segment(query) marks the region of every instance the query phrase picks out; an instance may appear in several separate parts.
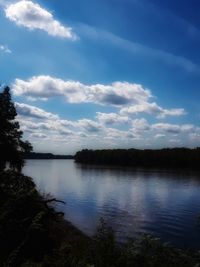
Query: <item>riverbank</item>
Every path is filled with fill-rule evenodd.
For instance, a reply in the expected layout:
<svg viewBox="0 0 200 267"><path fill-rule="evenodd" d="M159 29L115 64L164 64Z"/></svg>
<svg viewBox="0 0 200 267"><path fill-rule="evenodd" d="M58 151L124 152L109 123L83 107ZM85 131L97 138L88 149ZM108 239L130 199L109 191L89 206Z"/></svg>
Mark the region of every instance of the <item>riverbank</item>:
<svg viewBox="0 0 200 267"><path fill-rule="evenodd" d="M32 179L19 173L9 171L0 173L0 261L3 267L79 267L130 267L134 266L143 267L152 267L156 266L169 267L177 266L188 267L195 267L200 261L200 256L198 252L186 251L180 250L161 243L150 236L144 236L139 239L129 241L125 244L119 246L116 241L113 231L102 220L95 236L91 239L85 235L64 218L62 213L56 211L53 204L56 200L52 197L48 196L44 196L39 193Z"/></svg>

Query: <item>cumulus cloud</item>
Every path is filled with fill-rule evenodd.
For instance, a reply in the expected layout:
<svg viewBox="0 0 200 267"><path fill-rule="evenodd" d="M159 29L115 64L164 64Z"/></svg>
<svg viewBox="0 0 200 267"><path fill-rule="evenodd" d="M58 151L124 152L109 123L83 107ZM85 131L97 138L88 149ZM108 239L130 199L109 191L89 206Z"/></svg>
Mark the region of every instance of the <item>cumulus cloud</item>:
<svg viewBox="0 0 200 267"><path fill-rule="evenodd" d="M181 142L179 139L170 139L169 142L170 143L174 146L176 146L182 143Z"/></svg>
<svg viewBox="0 0 200 267"><path fill-rule="evenodd" d="M73 134L73 132L69 130L63 129L65 130L60 130L60 132L59 133L64 136L72 136Z"/></svg>
<svg viewBox="0 0 200 267"><path fill-rule="evenodd" d="M133 147L137 148L154 147L160 143L160 139L162 139L162 146L172 146L179 145L184 139L184 144L191 145L200 140L200 128L191 124L181 124L159 123L150 124L145 118L129 119L127 123L126 119L115 113L98 113L94 120L90 119L69 120L61 118L57 115L36 107L22 103L16 103L17 110L19 114L18 119L24 132L30 140L36 147L42 144L48 148L50 140L54 147L54 144L61 153L67 153L63 149L70 145L74 150L88 147L95 148L114 147L119 147L128 148ZM126 123L125 130L119 123Z"/></svg>
<svg viewBox="0 0 200 267"><path fill-rule="evenodd" d="M157 134L153 137L157 139L158 138L165 138L167 136L164 134Z"/></svg>
<svg viewBox="0 0 200 267"><path fill-rule="evenodd" d="M47 138L47 135L46 134L38 133L34 133L30 135L35 138L43 139Z"/></svg>
<svg viewBox="0 0 200 267"><path fill-rule="evenodd" d="M132 115L140 113L145 113L149 114L154 115L159 118L163 118L167 116L179 116L187 114L183 108L169 109L165 109L161 107L156 103L155 102L151 103L147 102L140 102L139 104L127 107L121 109L120 112L122 114Z"/></svg>
<svg viewBox="0 0 200 267"><path fill-rule="evenodd" d="M199 143L200 141L200 132L197 132L189 134L190 141L193 143Z"/></svg>
<svg viewBox="0 0 200 267"><path fill-rule="evenodd" d="M97 112L97 116L96 117L99 122L106 125L118 124L122 124L127 123L129 122L129 118L126 116L122 116L116 113L105 113Z"/></svg>
<svg viewBox="0 0 200 267"><path fill-rule="evenodd" d="M75 121L65 120L60 118L58 115L44 111L44 110L31 105L26 104L22 103L15 103L16 108L18 113L18 120L19 118L21 124L24 131L40 131L53 132L64 136L71 135L72 135L73 131L78 133L79 130L83 130L87 132L93 133L98 132L103 129L103 126L99 123L92 120L86 119L82 119Z"/></svg>
<svg viewBox="0 0 200 267"><path fill-rule="evenodd" d="M163 118L167 116L179 116L187 114L183 108L166 109L161 107L156 103L151 101L152 96L150 91L141 85L127 82L114 82L110 84L95 84L89 85L81 83L77 81L65 80L60 79L49 76L35 76L27 80L16 79L12 86L13 92L16 96L22 95L34 99L38 98L42 100L58 96L62 96L70 103L94 103L102 105L111 105L117 107L121 107L120 114L116 119L116 115L110 114L111 115L99 114L97 115L98 119L102 120L106 123L111 123L118 120L126 120L127 115L134 115L140 113L145 113L154 115L158 118Z"/></svg>
<svg viewBox="0 0 200 267"><path fill-rule="evenodd" d="M16 79L12 86L13 93L17 96L22 95L32 99L40 99L42 100L60 96L64 97L67 102L72 103L94 103L102 105L110 105L121 108L120 113L116 119L116 115L111 114L107 115L102 113L97 114L98 119L102 120L106 123L110 123L125 120L128 115L134 115L140 113L145 113L154 115L158 118L163 118L167 116L180 116L186 114L185 110L181 108L166 109L161 107L155 102L151 102L152 96L150 91L139 84L124 82L114 82L110 84L95 84L89 85L81 83L78 81L64 80L48 76L34 76L27 80Z"/></svg>
<svg viewBox="0 0 200 267"><path fill-rule="evenodd" d="M173 134L186 133L191 133L197 131L195 130L199 130L193 125L189 124L178 125L176 124L162 123L152 124L152 129L155 129L160 131L169 133Z"/></svg>
<svg viewBox="0 0 200 267"><path fill-rule="evenodd" d="M94 133L98 132L102 130L102 125L94 121L86 119L81 119L83 120L78 120L78 122L74 124L85 130L89 132Z"/></svg>
<svg viewBox="0 0 200 267"><path fill-rule="evenodd" d="M41 119L58 119L58 116L51 113L45 111L41 109L34 106L31 106L26 104L20 103L16 103L15 105L18 113L19 115L31 117Z"/></svg>
<svg viewBox="0 0 200 267"><path fill-rule="evenodd" d="M8 53L9 54L13 52L7 47L9 46L4 45L0 45L0 51L5 52L3 53Z"/></svg>
<svg viewBox="0 0 200 267"><path fill-rule="evenodd" d="M150 126L146 119L142 118L140 119L136 119L132 121L132 124L133 130L138 131L146 131L150 129Z"/></svg>
<svg viewBox="0 0 200 267"><path fill-rule="evenodd" d="M115 82L107 85L101 84L86 85L77 81L63 80L49 76L35 76L26 81L20 79L16 79L12 87L14 95L23 95L28 97L39 98L49 98L57 96L63 96L70 103L95 103L105 105L121 106L140 103L142 101L144 102L151 98L151 93L148 89L144 89L141 84L137 84L125 82Z"/></svg>
<svg viewBox="0 0 200 267"><path fill-rule="evenodd" d="M40 5L29 0L23 0L16 3L10 4L5 8L5 13L7 18L15 23L20 26L23 26L31 30L33 30L37 29L42 30L50 34L48 35L61 37L69 39L76 39L76 35L73 32L71 28L63 26L59 21L55 20L52 14L48 11L41 7Z"/></svg>
<svg viewBox="0 0 200 267"><path fill-rule="evenodd" d="M112 139L122 139L126 137L127 135L127 131L122 131L118 129L112 128L110 128L110 127L106 129L105 132L107 138Z"/></svg>

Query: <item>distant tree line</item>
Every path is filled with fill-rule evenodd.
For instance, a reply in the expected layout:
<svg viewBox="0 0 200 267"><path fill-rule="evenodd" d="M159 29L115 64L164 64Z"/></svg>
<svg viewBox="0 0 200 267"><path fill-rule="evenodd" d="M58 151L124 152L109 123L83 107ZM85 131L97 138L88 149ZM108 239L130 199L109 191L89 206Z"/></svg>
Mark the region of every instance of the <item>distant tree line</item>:
<svg viewBox="0 0 200 267"><path fill-rule="evenodd" d="M200 169L200 148L198 147L194 149L184 148L170 148L154 150L148 149L143 150L135 149L119 149L95 150L87 150L87 149L77 152L75 156L75 161L79 163L90 164L99 164L112 165L129 166L139 168L183 168Z"/></svg>
<svg viewBox="0 0 200 267"><path fill-rule="evenodd" d="M73 159L74 157L75 156L69 155L55 155L51 153L44 153L28 152L30 153L25 153L24 156L25 159Z"/></svg>

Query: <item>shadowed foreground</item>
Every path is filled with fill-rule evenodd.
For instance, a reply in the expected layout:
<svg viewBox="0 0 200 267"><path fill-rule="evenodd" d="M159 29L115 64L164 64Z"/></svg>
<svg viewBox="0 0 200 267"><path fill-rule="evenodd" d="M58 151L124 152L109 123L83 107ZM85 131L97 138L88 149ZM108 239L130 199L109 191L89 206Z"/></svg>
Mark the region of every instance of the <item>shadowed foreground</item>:
<svg viewBox="0 0 200 267"><path fill-rule="evenodd" d="M69 223L63 219L63 214L56 211L51 205L56 199L41 196L38 192L32 179L17 172L9 171L2 171L0 175L0 258L1 266L11 266L15 267L22 266L47 267L67 267L71 266L76 267L81 266L81 267L132 266L191 266L195 266L200 261L200 257L199 253L181 251L163 244L149 236L145 236L138 240L134 241L130 241L123 245L119 245L115 241L114 233L104 224L103 219L94 238L90 239L83 234Z"/></svg>

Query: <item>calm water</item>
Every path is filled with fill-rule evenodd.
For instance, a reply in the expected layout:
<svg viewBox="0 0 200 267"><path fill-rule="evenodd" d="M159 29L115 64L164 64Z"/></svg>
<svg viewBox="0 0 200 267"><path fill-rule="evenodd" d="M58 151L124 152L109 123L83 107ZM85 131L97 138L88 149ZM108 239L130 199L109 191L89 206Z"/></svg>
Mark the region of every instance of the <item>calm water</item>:
<svg viewBox="0 0 200 267"><path fill-rule="evenodd" d="M117 168L99 167L85 167L75 163L73 160L28 160L24 169L24 173L33 177L41 192L50 193L57 198L66 202L66 205L59 205L58 209L63 210L70 221L84 232L90 235L94 233L100 218L103 217L109 225L111 225L116 232L118 237L122 240L128 237L135 237L143 233L150 233L174 245L181 247L200 247L200 228L197 227L197 217L200 212L200 174L182 173L173 173L149 171L136 171Z"/></svg>

